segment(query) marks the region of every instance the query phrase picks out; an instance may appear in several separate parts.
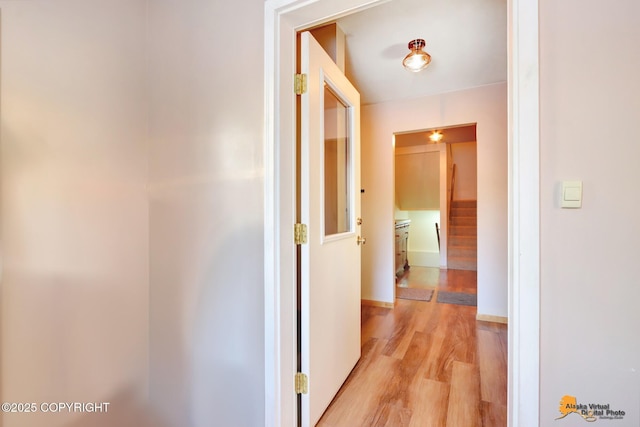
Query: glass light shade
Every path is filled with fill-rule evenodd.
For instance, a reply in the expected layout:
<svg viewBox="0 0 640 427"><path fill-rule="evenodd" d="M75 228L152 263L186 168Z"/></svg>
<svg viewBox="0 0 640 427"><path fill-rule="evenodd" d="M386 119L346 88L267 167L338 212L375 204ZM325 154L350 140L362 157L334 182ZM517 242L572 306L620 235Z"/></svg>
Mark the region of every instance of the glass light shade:
<svg viewBox="0 0 640 427"><path fill-rule="evenodd" d="M403 66L408 70L412 72L418 72L424 69L428 66L431 61L431 56L421 49L425 46L425 41L422 39L416 39L409 42L408 47L411 51L403 60Z"/></svg>
<svg viewBox="0 0 640 427"><path fill-rule="evenodd" d="M438 131L434 131L429 137L432 142L438 142L442 139L443 135L443 134Z"/></svg>

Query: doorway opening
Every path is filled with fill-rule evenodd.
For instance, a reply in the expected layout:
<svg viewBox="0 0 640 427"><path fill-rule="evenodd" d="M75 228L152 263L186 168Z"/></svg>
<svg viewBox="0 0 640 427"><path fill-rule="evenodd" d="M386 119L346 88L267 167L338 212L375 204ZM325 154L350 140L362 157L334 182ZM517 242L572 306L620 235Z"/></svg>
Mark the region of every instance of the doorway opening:
<svg viewBox="0 0 640 427"><path fill-rule="evenodd" d="M440 127L394 134L395 181L394 220L397 229L399 224L403 224L411 238L407 248L395 246L394 251L396 257L406 249L406 257L396 262L396 277L400 276L412 265L477 271L477 150L476 123ZM396 232L396 240L402 237L402 233ZM437 135L439 139L434 141L433 135Z"/></svg>
<svg viewBox="0 0 640 427"><path fill-rule="evenodd" d="M267 0L265 6L265 248L265 417L267 426L293 425L295 421L295 396L292 378L295 371L294 325L295 311L295 249L292 243L295 208L292 196L295 192L295 123L295 102L290 90L294 86L295 54L295 32L297 28L307 27L352 13L382 2L362 0L331 1ZM510 321L509 344L509 422L520 427L537 425L539 417L539 280L539 178L538 1L509 0L509 184L509 317Z"/></svg>

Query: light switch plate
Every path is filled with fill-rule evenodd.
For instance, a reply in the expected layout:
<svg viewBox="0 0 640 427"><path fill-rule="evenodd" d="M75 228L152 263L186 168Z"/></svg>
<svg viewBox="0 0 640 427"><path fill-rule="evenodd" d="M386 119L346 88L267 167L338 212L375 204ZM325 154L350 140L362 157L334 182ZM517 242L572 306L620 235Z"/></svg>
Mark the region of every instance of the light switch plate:
<svg viewBox="0 0 640 427"><path fill-rule="evenodd" d="M562 185L561 206L563 208L581 208L582 204L582 181L563 181Z"/></svg>

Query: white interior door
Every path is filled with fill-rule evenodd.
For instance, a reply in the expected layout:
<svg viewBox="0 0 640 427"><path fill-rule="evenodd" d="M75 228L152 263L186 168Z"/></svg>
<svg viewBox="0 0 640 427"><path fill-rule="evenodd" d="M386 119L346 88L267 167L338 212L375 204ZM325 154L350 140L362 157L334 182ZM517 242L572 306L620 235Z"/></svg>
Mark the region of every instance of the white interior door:
<svg viewBox="0 0 640 427"><path fill-rule="evenodd" d="M308 90L301 98L300 211L300 219L308 228L308 242L301 246L300 334L301 369L308 377L308 393L302 395L301 414L303 427L315 425L360 357L360 300L361 296L360 267L360 101L359 94L310 33L306 32L301 35L301 72L307 75Z"/></svg>

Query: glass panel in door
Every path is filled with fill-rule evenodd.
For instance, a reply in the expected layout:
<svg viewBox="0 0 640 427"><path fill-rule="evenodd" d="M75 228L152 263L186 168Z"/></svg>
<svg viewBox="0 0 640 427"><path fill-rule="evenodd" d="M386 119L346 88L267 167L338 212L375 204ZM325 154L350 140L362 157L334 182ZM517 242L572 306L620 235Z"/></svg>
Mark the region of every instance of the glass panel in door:
<svg viewBox="0 0 640 427"><path fill-rule="evenodd" d="M352 231L352 223L350 215L352 197L351 192L351 162L349 130L348 126L349 120L349 108L334 92L326 83L324 89L324 227L324 235L328 236Z"/></svg>

